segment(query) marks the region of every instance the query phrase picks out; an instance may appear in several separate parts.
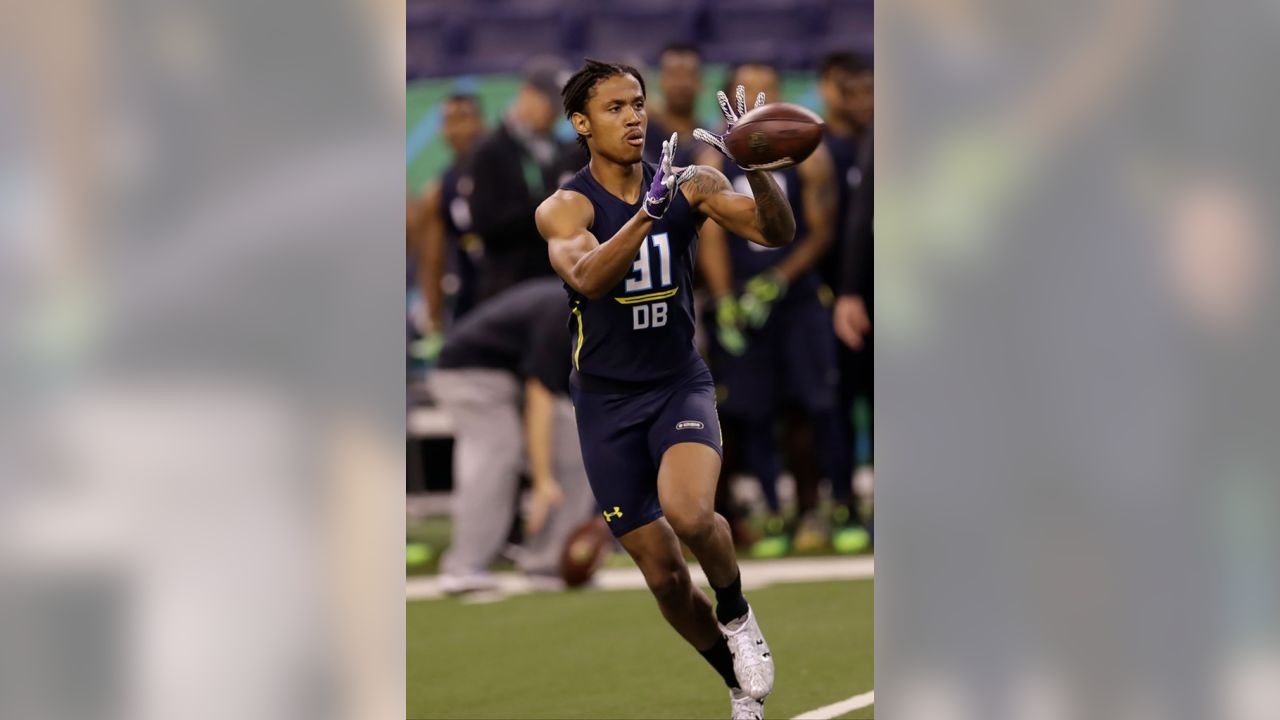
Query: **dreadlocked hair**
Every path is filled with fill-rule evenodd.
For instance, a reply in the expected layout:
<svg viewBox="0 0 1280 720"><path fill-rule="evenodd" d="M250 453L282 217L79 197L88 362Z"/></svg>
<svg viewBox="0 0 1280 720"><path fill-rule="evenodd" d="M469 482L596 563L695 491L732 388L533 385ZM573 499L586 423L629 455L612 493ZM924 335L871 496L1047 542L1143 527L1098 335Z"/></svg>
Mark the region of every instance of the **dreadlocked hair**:
<svg viewBox="0 0 1280 720"><path fill-rule="evenodd" d="M610 77L621 75L631 75L639 82L642 94L647 96L644 79L636 68L628 64L605 62L585 57L585 64L569 78L561 92L565 116L570 119L574 113L586 113L586 107L597 83ZM587 151L586 138L579 134L576 139L580 147Z"/></svg>

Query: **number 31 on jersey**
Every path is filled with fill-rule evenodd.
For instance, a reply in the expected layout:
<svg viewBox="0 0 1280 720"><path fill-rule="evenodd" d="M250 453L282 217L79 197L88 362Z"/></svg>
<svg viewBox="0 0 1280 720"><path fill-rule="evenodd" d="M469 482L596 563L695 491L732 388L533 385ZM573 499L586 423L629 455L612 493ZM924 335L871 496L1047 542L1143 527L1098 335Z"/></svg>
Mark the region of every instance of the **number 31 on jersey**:
<svg viewBox="0 0 1280 720"><path fill-rule="evenodd" d="M632 267L632 274L625 279L624 289L625 295L663 289L672 285L669 237L667 233L659 233L648 237L639 250ZM668 317L668 307L666 301L659 301L644 303L645 298L637 297L618 300L631 305L633 325L635 330L666 326ZM653 293L665 297L669 297L668 293ZM651 257L657 255L656 264Z"/></svg>

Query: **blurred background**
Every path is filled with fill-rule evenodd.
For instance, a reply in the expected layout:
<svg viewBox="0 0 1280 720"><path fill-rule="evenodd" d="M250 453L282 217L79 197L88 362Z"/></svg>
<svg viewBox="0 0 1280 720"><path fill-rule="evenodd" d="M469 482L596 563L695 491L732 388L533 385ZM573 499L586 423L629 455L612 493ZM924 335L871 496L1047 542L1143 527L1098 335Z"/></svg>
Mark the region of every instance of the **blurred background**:
<svg viewBox="0 0 1280 720"><path fill-rule="evenodd" d="M817 678L770 699L771 706L800 712L872 690L868 657L871 643L872 427L870 192L874 114L873 9L868 0L797 0L613 3L489 0L467 4L411 0L407 10L406 171L408 475L409 699L411 716L444 716L465 709L520 715L474 679L435 680L473 667L466 658L489 657L483 615L465 609L478 602L530 628L552 627L545 616L584 602L582 593L562 590L587 580L587 592L617 590L561 638L525 638L540 653L545 683L555 684L590 646L592 634L624 624L643 637L662 628L631 560L607 537L585 481L566 389L568 298L546 259L546 246L531 222L536 205L588 161L562 111L560 88L585 57L635 66L646 81L648 125L645 160L656 162L663 139L679 134L677 164L721 164L719 156L691 137L693 127L724 128L716 92L738 86L811 109L828 124L823 147L799 168L774 173L801 221L795 244L805 253L761 249L708 224L703 228L697 281L698 343L715 375L726 452L717 509L730 520L739 549L746 580L784 594L795 581L815 584L809 602L779 610L778 626L830 613L837 631L813 647L805 664L843 673L833 688ZM674 633L669 643L637 641L668 659L557 700L556 713L617 716L647 683L667 682L669 662L685 663ZM693 703L671 700L636 706L652 713L723 713L718 693L705 692ZM837 339L835 307L851 303L848 342ZM570 559L575 541L588 545L595 560L585 569ZM701 671L690 668L689 693L706 686ZM740 171L724 168L740 192L750 192ZM540 443L554 456L549 464L534 461ZM539 591L538 607L530 610L520 597ZM870 697L849 710L870 716ZM550 426L550 440L530 430ZM439 654L456 643L461 655Z"/></svg>
<svg viewBox="0 0 1280 720"><path fill-rule="evenodd" d="M720 119L714 95L728 65L749 60L768 60L785 72L798 70L789 100L817 108L814 73L824 53L849 50L870 57L873 43L873 3L868 0L699 0L680 2L673 0L626 4L590 2L586 0L485 0L471 4L444 0L409 0L407 7L408 149L410 189L418 189L443 169L449 157L434 109L443 97L455 89L480 95L486 119L497 119L514 91L516 76L530 57L554 55L576 69L583 57L631 60L644 70L655 67L662 49L669 44L688 43L697 46L704 65L704 81L711 90L697 98L699 118L715 124ZM566 120L557 130L566 139L573 139ZM651 82L650 91L660 99L662 91Z"/></svg>

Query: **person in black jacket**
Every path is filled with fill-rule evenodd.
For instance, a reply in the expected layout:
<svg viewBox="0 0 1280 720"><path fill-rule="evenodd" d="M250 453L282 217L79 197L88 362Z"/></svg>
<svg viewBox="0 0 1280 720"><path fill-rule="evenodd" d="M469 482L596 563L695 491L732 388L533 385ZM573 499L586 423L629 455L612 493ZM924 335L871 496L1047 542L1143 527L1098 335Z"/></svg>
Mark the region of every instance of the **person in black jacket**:
<svg viewBox="0 0 1280 720"><path fill-rule="evenodd" d="M870 150L871 142L869 138L859 163L862 167L862 182L851 203L846 221L842 262L841 285L835 307L834 324L837 335L851 349L869 352L871 340L871 320L874 297L873 272L874 249L873 216L874 199L873 158Z"/></svg>
<svg viewBox="0 0 1280 720"><path fill-rule="evenodd" d="M842 262L841 282L833 313L834 329L840 340L853 351L850 386L854 399L855 458L854 487L860 494L869 492L872 481L874 417L874 360L872 319L874 311L874 282L873 278L874 246L874 167L871 136L869 132L858 154L862 180L851 201L846 220ZM846 512L868 530L872 530L871 519L857 507L857 497L855 493ZM840 539L833 534L833 544L840 550Z"/></svg>
<svg viewBox="0 0 1280 720"><path fill-rule="evenodd" d="M522 84L498 128L483 141L476 152L473 169L474 187L470 200L473 229L483 241L483 258L478 266L477 301L482 301L523 280L552 274L544 243L534 223L534 213L538 204L557 189L570 164L583 159L553 137L552 130L557 120L560 91L568 75L568 69L555 58L541 57L531 60L525 67Z"/></svg>

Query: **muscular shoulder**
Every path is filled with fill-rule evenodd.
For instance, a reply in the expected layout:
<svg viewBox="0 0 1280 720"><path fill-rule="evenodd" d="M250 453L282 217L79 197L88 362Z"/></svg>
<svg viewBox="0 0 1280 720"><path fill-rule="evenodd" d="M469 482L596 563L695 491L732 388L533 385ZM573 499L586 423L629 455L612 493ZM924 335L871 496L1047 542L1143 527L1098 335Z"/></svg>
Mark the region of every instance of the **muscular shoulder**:
<svg viewBox="0 0 1280 720"><path fill-rule="evenodd" d="M558 189L541 203L536 210L535 219L539 230L546 239L566 236L590 226L594 216L594 210L589 200L582 194L572 190Z"/></svg>
<svg viewBox="0 0 1280 720"><path fill-rule="evenodd" d="M590 200L585 196L577 191L564 189L557 189L539 205L537 211L539 215L548 214L554 216L584 216L590 218L593 214L593 209Z"/></svg>

